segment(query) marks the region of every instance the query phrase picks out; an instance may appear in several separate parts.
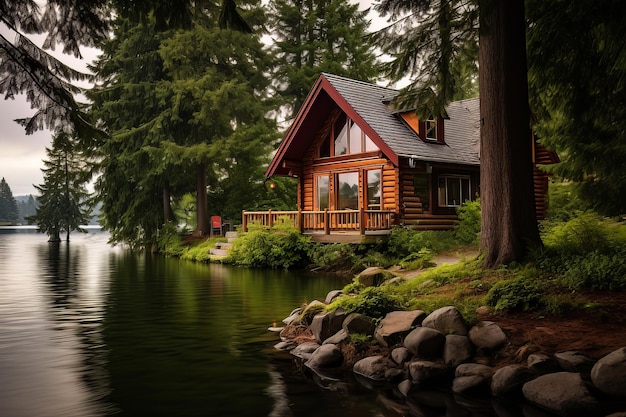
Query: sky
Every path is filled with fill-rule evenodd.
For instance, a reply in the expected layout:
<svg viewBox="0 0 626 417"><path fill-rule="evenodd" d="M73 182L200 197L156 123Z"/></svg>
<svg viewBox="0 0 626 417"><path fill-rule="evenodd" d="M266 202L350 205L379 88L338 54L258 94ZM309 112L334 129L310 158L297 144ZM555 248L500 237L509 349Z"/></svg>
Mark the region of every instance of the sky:
<svg viewBox="0 0 626 417"><path fill-rule="evenodd" d="M13 99L5 100L4 95L0 95L0 178L4 178L11 189L13 196L19 196L32 194L37 195L38 193L33 184L41 184L43 180L43 175L41 171L43 167L43 160L47 159L45 149L51 145L51 132L46 130L39 131L31 135L26 135L23 128L13 120L28 117L35 113L23 96L17 96ZM61 53L57 47L57 52L48 51L76 70L85 71L87 64L97 57L98 51L91 48L85 48L80 51L84 57L82 61ZM385 25L385 21L374 12L370 10L370 18L372 19L371 30L379 29ZM14 36L6 27L0 25L0 34L12 42ZM375 3L371 0L358 0L362 11ZM41 41L37 42L37 38L30 38L40 45L43 41L43 37L38 37Z"/></svg>

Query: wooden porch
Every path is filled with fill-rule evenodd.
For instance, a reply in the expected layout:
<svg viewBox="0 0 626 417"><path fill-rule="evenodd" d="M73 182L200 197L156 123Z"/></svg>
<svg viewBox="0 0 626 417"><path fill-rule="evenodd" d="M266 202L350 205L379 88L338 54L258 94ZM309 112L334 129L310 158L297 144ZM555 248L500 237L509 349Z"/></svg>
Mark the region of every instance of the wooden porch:
<svg viewBox="0 0 626 417"><path fill-rule="evenodd" d="M263 226L272 227L275 223L285 220L290 222L303 234L311 236L314 241L330 243L374 243L382 239L391 232L395 213L391 211L381 210L326 210L320 211L242 211L242 231L246 232L249 224L258 224Z"/></svg>

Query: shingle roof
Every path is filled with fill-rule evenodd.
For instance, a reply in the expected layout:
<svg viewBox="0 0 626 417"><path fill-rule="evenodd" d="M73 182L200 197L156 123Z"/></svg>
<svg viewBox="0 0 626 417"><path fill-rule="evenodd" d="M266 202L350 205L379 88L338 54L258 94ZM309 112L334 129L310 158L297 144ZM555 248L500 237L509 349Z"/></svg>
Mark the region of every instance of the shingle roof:
<svg viewBox="0 0 626 417"><path fill-rule="evenodd" d="M381 138L393 152L402 157L416 157L420 160L438 162L479 165L480 114L478 98L459 101L450 103L446 110L449 118L444 120L444 133L445 145L425 142L418 137L386 104L389 100L398 95L400 91L369 83L355 80L331 74L324 73L323 75L333 87L371 128L378 133Z"/></svg>

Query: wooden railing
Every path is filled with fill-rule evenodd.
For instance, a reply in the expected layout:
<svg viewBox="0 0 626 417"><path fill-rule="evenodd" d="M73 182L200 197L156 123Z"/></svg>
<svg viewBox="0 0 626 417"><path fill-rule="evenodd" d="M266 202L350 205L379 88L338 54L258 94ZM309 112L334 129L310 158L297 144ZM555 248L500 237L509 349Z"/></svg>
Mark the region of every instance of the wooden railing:
<svg viewBox="0 0 626 417"><path fill-rule="evenodd" d="M312 211L242 211L242 230L246 232L249 224L258 224L262 226L271 227L278 222L285 220L290 222L302 232L311 232L322 231L326 234L341 231L356 231L363 235L367 231L390 230L393 223L394 212L382 210L334 210Z"/></svg>

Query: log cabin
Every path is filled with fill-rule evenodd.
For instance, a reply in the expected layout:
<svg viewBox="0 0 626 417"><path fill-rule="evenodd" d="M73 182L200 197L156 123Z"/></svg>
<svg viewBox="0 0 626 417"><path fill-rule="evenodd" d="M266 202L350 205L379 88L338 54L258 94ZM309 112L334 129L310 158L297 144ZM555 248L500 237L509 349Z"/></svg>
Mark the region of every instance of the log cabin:
<svg viewBox="0 0 626 417"><path fill-rule="evenodd" d="M314 240L328 242L365 242L375 240L388 233L394 224L424 230L445 230L453 228L457 219L456 209L465 202L477 199L480 186L480 115L478 98L453 102L446 107L446 116L419 120L414 111L394 110L393 101L399 91L382 86L324 73L319 76L277 150L266 172L266 177L287 176L297 177L298 212L243 212L243 227L254 221L270 226L279 216L290 216L303 233L311 234ZM548 177L537 165L557 162L556 155L539 145L532 137L535 161L534 182L537 214L540 219L545 215Z"/></svg>

